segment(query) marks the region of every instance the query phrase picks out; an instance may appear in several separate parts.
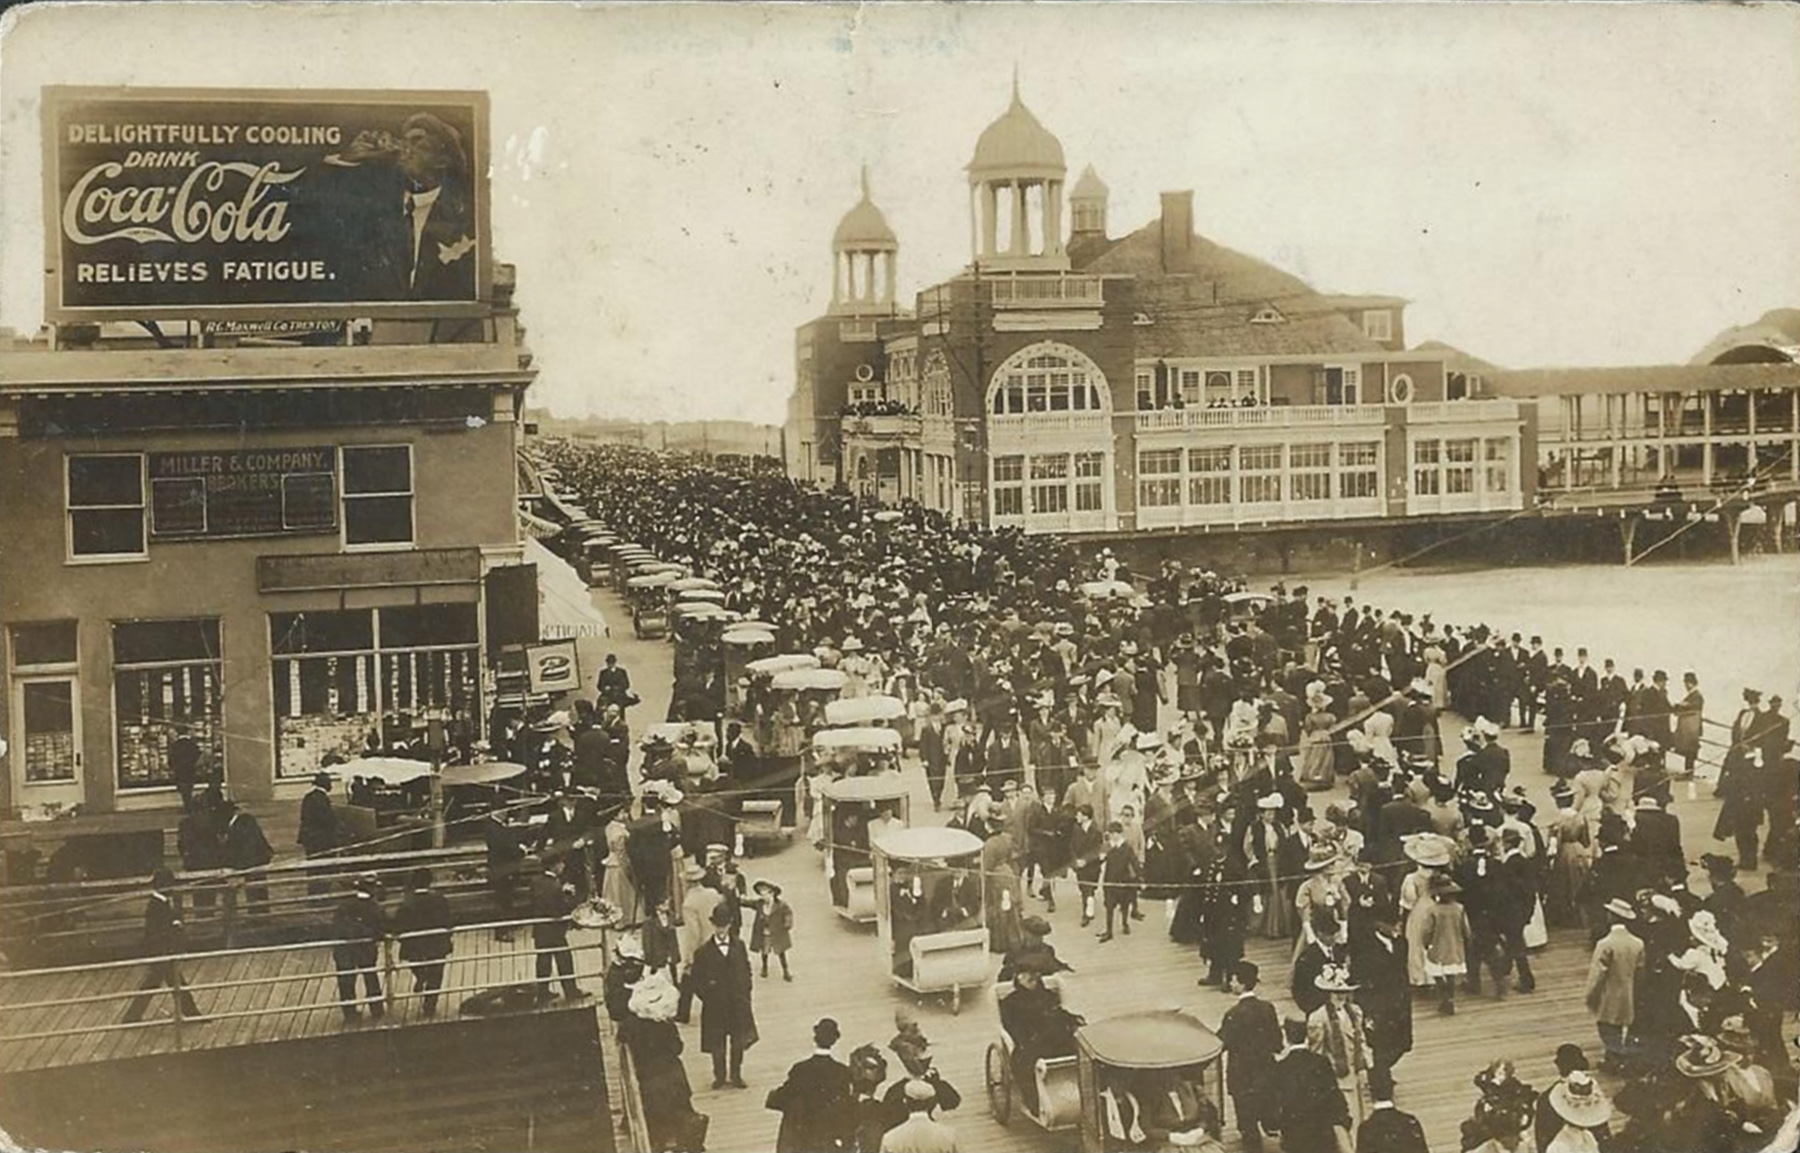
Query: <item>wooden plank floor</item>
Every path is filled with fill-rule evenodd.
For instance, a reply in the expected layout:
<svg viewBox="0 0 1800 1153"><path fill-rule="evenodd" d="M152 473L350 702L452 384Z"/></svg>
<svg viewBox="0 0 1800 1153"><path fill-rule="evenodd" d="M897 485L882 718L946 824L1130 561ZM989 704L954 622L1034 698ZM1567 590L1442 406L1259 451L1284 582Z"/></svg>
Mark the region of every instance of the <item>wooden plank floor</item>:
<svg viewBox="0 0 1800 1153"><path fill-rule="evenodd" d="M0 1013L0 1072L119 1059L196 1048L214 1049L323 1035L349 1028L374 1028L372 1023L345 1025L338 1004L331 949L316 945L297 945L289 949L206 958L183 968L202 1013L214 1019L203 1024L183 1023L178 1043L171 1015L173 1001L166 990L158 991L142 1026L120 1028L130 997ZM458 936L456 953L446 972L445 987L506 985L530 981L535 969L528 931L509 942L496 941L489 930ZM0 1011L6 1006L134 992L146 969L129 965L81 971L0 979ZM382 1027L430 1024L417 998L392 1001ZM598 950L576 952L577 973L596 972L600 966ZM453 1019L466 992L445 995L437 1020ZM402 966L388 994L411 994L413 982ZM598 933L577 930L569 939L577 946L598 943ZM9 1038L48 1031L72 1031L72 1035L16 1041ZM597 996L600 986L597 974L583 983ZM271 977L288 978L277 984L243 984Z"/></svg>

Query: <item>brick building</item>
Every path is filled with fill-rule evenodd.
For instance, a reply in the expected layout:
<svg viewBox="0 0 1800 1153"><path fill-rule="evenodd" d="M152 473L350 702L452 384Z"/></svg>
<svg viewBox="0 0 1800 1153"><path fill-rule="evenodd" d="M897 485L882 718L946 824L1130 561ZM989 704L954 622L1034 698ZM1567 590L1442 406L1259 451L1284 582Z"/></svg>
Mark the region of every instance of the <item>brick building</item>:
<svg viewBox="0 0 1800 1153"><path fill-rule="evenodd" d="M1160 218L1120 237L1109 231L1107 188L1090 166L1067 191L1064 148L1026 106L1015 87L1009 108L980 134L969 166L971 264L902 305L896 291L898 243L867 188L834 234L834 294L828 314L799 327L786 436L789 474L813 483L843 485L883 501L915 500L965 520L1034 532L1121 533L1497 513L1529 507L1535 478L1532 406L1489 396L1482 375L1457 365L1444 349L1405 350L1403 299L1323 294L1292 275L1197 234L1191 192L1163 193Z"/></svg>
<svg viewBox="0 0 1800 1153"><path fill-rule="evenodd" d="M184 737L240 801L297 796L328 752L358 753L373 732L391 738L437 719L459 745L479 738L494 690L493 653L502 637L500 598L535 598L517 519L517 417L534 374L511 301L511 269L501 267L488 316L458 322L374 320L365 343L316 344L235 336L152 342L137 325L63 326L50 338L0 348L0 653L0 727L10 747L0 804L8 814L78 807L96 813L175 807L170 750Z"/></svg>

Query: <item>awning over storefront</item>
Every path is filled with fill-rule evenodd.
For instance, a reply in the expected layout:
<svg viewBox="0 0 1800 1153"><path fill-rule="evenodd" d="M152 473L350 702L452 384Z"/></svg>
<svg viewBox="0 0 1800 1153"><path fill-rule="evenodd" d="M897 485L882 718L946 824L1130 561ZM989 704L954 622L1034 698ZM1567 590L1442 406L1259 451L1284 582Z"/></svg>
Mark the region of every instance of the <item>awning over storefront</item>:
<svg viewBox="0 0 1800 1153"><path fill-rule="evenodd" d="M603 637L609 635L609 627L603 614L593 603L586 584L569 564L536 539L527 539L525 545L527 562L537 565L541 611L540 631L546 640L573 637Z"/></svg>

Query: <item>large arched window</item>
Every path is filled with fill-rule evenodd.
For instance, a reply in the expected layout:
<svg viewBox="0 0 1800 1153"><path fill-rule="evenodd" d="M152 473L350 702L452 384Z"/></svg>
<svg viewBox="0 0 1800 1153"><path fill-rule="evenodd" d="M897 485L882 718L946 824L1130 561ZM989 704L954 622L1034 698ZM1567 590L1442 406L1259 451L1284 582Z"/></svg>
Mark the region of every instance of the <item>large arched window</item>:
<svg viewBox="0 0 1800 1153"><path fill-rule="evenodd" d="M924 369L919 378L919 387L923 397L925 415L948 418L954 416L954 395L950 372L945 355L942 350L934 350L926 361Z"/></svg>
<svg viewBox="0 0 1800 1153"><path fill-rule="evenodd" d="M988 396L988 410L996 416L1014 416L1040 413L1103 411L1107 408L1105 376L1088 357L1068 346L1044 341L1023 349L1006 360L994 374Z"/></svg>

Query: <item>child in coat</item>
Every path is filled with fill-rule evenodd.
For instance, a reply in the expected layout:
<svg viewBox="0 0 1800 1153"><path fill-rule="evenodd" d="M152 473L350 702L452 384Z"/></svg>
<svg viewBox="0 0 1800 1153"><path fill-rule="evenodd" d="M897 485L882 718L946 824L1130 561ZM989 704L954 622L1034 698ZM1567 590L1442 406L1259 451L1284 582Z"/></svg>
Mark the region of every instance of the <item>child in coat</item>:
<svg viewBox="0 0 1800 1153"><path fill-rule="evenodd" d="M1423 935L1426 974L1440 993L1439 1013L1452 1016L1455 1011L1455 988L1459 979L1467 973L1467 946L1469 927L1467 915L1456 895L1462 888L1449 876L1440 874L1432 878L1429 890L1433 904L1423 926Z"/></svg>
<svg viewBox="0 0 1800 1153"><path fill-rule="evenodd" d="M772 952L779 959L783 980L791 982L792 978L788 960L788 952L791 947L793 918L792 908L781 898L782 889L779 885L766 879L759 879L753 886L754 896L750 903L755 906L759 914L752 931L751 948L761 958L761 977L769 976L769 957Z"/></svg>

